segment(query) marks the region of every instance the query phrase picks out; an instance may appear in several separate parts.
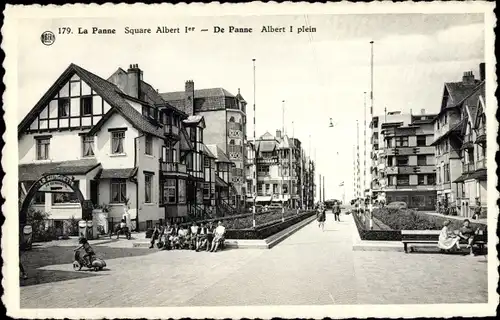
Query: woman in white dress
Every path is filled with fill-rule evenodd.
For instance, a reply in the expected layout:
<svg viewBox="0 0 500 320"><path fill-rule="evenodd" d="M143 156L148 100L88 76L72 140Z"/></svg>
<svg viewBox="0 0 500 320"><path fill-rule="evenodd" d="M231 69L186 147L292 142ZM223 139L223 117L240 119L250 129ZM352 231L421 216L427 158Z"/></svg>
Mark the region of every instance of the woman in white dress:
<svg viewBox="0 0 500 320"><path fill-rule="evenodd" d="M447 220L442 224L444 225L440 233L438 242L438 246L440 249L447 250L452 250L455 246L457 250L460 250L459 242L460 238L455 234L451 231L450 231L448 227L451 221Z"/></svg>

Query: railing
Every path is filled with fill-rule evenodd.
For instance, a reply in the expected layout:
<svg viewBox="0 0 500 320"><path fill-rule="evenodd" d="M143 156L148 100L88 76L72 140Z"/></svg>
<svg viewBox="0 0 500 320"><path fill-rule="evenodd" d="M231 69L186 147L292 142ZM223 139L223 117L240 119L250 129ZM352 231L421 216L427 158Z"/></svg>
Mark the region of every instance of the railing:
<svg viewBox="0 0 500 320"><path fill-rule="evenodd" d="M423 154L434 154L435 152L435 147L431 146L407 146L403 147L395 147L387 148L385 152L386 152L387 155L411 155L418 154L416 155Z"/></svg>
<svg viewBox="0 0 500 320"><path fill-rule="evenodd" d="M176 126L169 124L165 124L164 127L164 134L167 135L179 135L179 128Z"/></svg>
<svg viewBox="0 0 500 320"><path fill-rule="evenodd" d="M259 172L258 171L257 176L268 176L271 174L268 172Z"/></svg>
<svg viewBox="0 0 500 320"><path fill-rule="evenodd" d="M486 158L482 158L482 159L477 160L476 165L476 170L482 169L486 169L487 162Z"/></svg>
<svg viewBox="0 0 500 320"><path fill-rule="evenodd" d="M261 157L257 159L257 162L260 163L277 163L278 161L278 157L276 156L272 156L274 157Z"/></svg>
<svg viewBox="0 0 500 320"><path fill-rule="evenodd" d="M165 172L171 172L186 173L187 171L186 165L184 164L172 162L160 162L160 166L162 171Z"/></svg>

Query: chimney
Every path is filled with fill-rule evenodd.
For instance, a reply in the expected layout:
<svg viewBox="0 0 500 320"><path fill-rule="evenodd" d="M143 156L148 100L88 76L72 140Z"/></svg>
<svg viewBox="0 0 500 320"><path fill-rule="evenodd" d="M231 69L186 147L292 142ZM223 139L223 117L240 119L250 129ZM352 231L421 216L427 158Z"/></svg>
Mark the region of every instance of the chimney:
<svg viewBox="0 0 500 320"><path fill-rule="evenodd" d="M127 71L128 76L127 83L127 87L126 94L135 98L140 98L140 82L143 78L143 74L142 70L139 69L138 64L131 64L128 70Z"/></svg>
<svg viewBox="0 0 500 320"><path fill-rule="evenodd" d="M480 80L483 81L485 80L485 63L483 62L484 63L480 63L479 68L480 76Z"/></svg>
<svg viewBox="0 0 500 320"><path fill-rule="evenodd" d="M185 82L185 112L189 115L194 115L194 82L191 80L189 80Z"/></svg>
<svg viewBox="0 0 500 320"><path fill-rule="evenodd" d="M281 130L276 130L276 138L281 138Z"/></svg>
<svg viewBox="0 0 500 320"><path fill-rule="evenodd" d="M421 109L421 115L425 115L425 109Z"/></svg>
<svg viewBox="0 0 500 320"><path fill-rule="evenodd" d="M475 79L472 71L466 71L465 73L464 71L462 83L465 85L474 85L475 83Z"/></svg>

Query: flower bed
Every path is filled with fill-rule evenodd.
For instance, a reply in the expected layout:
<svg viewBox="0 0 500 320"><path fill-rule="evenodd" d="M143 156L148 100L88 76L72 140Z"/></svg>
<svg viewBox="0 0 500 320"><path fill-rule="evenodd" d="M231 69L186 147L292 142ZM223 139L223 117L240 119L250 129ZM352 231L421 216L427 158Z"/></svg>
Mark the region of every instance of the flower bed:
<svg viewBox="0 0 500 320"><path fill-rule="evenodd" d="M316 214L314 211L303 211L298 214L290 215L286 217L284 222L282 222L281 217L281 212L278 220L269 221L265 224L259 225L255 228L235 229L227 229L226 234L226 239L265 239L272 235L277 233L291 226L312 216Z"/></svg>
<svg viewBox="0 0 500 320"><path fill-rule="evenodd" d="M356 213L354 213L353 216L359 235L362 240L377 241L401 241L401 234L400 230L369 230L366 225Z"/></svg>
<svg viewBox="0 0 500 320"><path fill-rule="evenodd" d="M373 214L375 217L394 230L442 230L444 220L450 220L450 229L458 229L463 225L463 221L455 219L444 217L430 215L412 210L402 209L393 209L384 208L380 209L374 209ZM474 228L484 228L484 225L471 221L471 226Z"/></svg>

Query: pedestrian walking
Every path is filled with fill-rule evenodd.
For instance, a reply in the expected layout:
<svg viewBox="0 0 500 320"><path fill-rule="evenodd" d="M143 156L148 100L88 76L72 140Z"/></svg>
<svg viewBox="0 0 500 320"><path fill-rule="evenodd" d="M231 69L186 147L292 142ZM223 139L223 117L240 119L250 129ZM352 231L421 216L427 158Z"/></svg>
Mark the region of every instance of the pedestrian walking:
<svg viewBox="0 0 500 320"><path fill-rule="evenodd" d="M338 202L336 202L333 208L334 217L335 221L341 222L340 221L340 216L341 210Z"/></svg>
<svg viewBox="0 0 500 320"><path fill-rule="evenodd" d="M324 230L324 226L326 218L326 213L323 205L321 203L318 207L317 218L318 223L318 227L322 229L323 232Z"/></svg>

